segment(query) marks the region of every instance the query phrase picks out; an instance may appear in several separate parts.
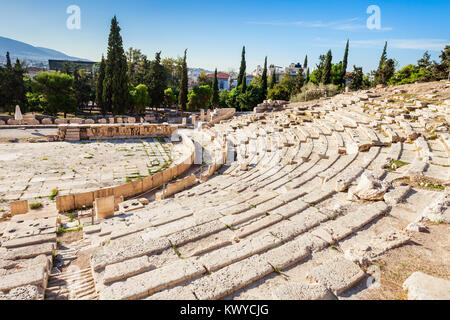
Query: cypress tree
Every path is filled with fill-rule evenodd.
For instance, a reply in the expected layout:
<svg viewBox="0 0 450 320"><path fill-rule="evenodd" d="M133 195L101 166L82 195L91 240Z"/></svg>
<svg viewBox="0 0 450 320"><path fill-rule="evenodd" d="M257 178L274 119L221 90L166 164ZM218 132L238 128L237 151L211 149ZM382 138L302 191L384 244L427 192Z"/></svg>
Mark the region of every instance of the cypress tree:
<svg viewBox="0 0 450 320"><path fill-rule="evenodd" d="M375 83L378 84L385 84L384 82L385 77L384 74L384 70L383 70L387 61L387 46L388 42L386 40L382 55L381 56L378 68L376 72Z"/></svg>
<svg viewBox="0 0 450 320"><path fill-rule="evenodd" d="M294 94L297 94L301 92L301 88L304 86L305 82L305 78L303 72L303 70L299 70L299 72L296 78L295 86L294 90Z"/></svg>
<svg viewBox="0 0 450 320"><path fill-rule="evenodd" d="M148 78L148 81L144 81L148 84L149 93L151 102L154 107L158 108L163 104L164 98L164 91L166 87L167 78L165 70L161 62L161 52L157 52L155 56L155 60L151 62L150 72L148 74L145 78Z"/></svg>
<svg viewBox="0 0 450 320"><path fill-rule="evenodd" d="M184 55L184 57L182 67L182 73L180 89L179 100L179 104L181 108L182 111L185 111L187 106L188 98L188 78L187 57L187 50L186 48Z"/></svg>
<svg viewBox="0 0 450 320"><path fill-rule="evenodd" d="M12 67L10 56L10 54L8 51L6 54L6 67L9 69L13 68Z"/></svg>
<svg viewBox="0 0 450 320"><path fill-rule="evenodd" d="M105 72L105 77L103 85L103 102L106 110L111 111L114 115L124 113L129 105L129 94L127 70L127 62L123 46L123 41L120 33L121 29L118 24L116 16L115 15L111 22L110 33L108 43L108 49Z"/></svg>
<svg viewBox="0 0 450 320"><path fill-rule="evenodd" d="M246 60L245 56L246 52L245 50L245 46L244 46L242 51L242 55L240 68L237 85L238 86L242 85L246 87ZM243 87L243 92L245 91Z"/></svg>
<svg viewBox="0 0 450 320"><path fill-rule="evenodd" d="M219 103L219 89L217 75L217 67L215 70L215 74L213 84L213 92L211 102L211 104L214 110L218 105Z"/></svg>
<svg viewBox="0 0 450 320"><path fill-rule="evenodd" d="M349 41L348 39L346 46L343 61L343 66L341 78L341 84L344 85L345 83L345 78L347 70L348 64L348 59L349 45Z"/></svg>
<svg viewBox="0 0 450 320"><path fill-rule="evenodd" d="M304 62L303 68L305 71L308 67L308 56L306 55Z"/></svg>
<svg viewBox="0 0 450 320"><path fill-rule="evenodd" d="M262 90L262 96L261 101L265 100L267 96L268 91L268 87L267 66L267 58L266 56L265 61L264 68L261 80Z"/></svg>
<svg viewBox="0 0 450 320"><path fill-rule="evenodd" d="M322 76L322 83L325 84L329 84L331 83L331 79L332 61L332 53L330 49L327 54L324 66L324 68Z"/></svg>
<svg viewBox="0 0 450 320"><path fill-rule="evenodd" d="M310 81L310 69L308 68L307 70L305 84L309 83Z"/></svg>
<svg viewBox="0 0 450 320"><path fill-rule="evenodd" d="M107 111L103 102L103 85L105 77L105 74L106 62L103 55L102 54L102 59L100 64L96 88L96 103L98 108L100 108L102 114L105 115Z"/></svg>
<svg viewBox="0 0 450 320"><path fill-rule="evenodd" d="M276 67L274 67L274 71L273 71L271 79L270 86L270 87L268 88L273 89L276 83Z"/></svg>

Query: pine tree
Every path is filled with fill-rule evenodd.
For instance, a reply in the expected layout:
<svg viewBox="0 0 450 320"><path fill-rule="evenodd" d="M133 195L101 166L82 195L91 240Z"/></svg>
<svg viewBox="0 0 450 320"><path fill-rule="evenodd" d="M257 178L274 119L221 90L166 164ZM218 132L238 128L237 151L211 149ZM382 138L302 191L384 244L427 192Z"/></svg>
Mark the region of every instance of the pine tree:
<svg viewBox="0 0 450 320"><path fill-rule="evenodd" d="M243 87L242 92L245 92L246 86L246 60L245 56L246 52L245 50L245 46L243 47L241 63L240 68L237 85L239 86L242 85Z"/></svg>
<svg viewBox="0 0 450 320"><path fill-rule="evenodd" d="M388 42L386 40L382 55L380 59L378 70L380 71L385 63L387 59L387 46Z"/></svg>
<svg viewBox="0 0 450 320"><path fill-rule="evenodd" d="M215 74L213 84L213 92L211 100L211 104L214 110L217 107L219 103L219 90L217 74L217 67L215 70Z"/></svg>
<svg viewBox="0 0 450 320"><path fill-rule="evenodd" d="M304 62L303 68L305 71L308 67L308 56L306 55Z"/></svg>
<svg viewBox="0 0 450 320"><path fill-rule="evenodd" d="M188 97L188 78L187 57L187 50L186 48L184 55L184 57L182 67L182 74L180 90L179 99L179 107L180 105L182 111L184 112L185 111L187 107Z"/></svg>
<svg viewBox="0 0 450 320"><path fill-rule="evenodd" d="M326 85L331 83L331 79L332 61L332 53L330 49L327 54L324 66L322 77L322 83Z"/></svg>
<svg viewBox="0 0 450 320"><path fill-rule="evenodd" d="M127 70L127 62L123 46L123 41L120 33L121 29L118 24L116 16L115 15L111 22L110 33L108 43L108 50L106 63L104 84L103 91L103 102L106 110L111 112L115 115L125 112L129 105L129 94Z"/></svg>
<svg viewBox="0 0 450 320"><path fill-rule="evenodd" d="M271 77L271 81L270 84L269 89L273 89L275 87L276 83L276 67L274 67L274 70Z"/></svg>
<svg viewBox="0 0 450 320"><path fill-rule="evenodd" d="M98 108L100 108L102 114L105 115L107 111L103 102L103 85L105 77L105 74L106 62L103 55L102 54L102 59L100 65L98 75L96 89L96 104Z"/></svg>
<svg viewBox="0 0 450 320"><path fill-rule="evenodd" d="M348 62L349 45L349 41L348 39L346 46L343 61L343 66L341 78L341 84L344 85L345 83L345 77L347 72Z"/></svg>
<svg viewBox="0 0 450 320"><path fill-rule="evenodd" d="M261 102L265 100L267 96L268 90L268 82L267 71L268 73L267 66L267 58L266 56L265 61L264 68L261 80L262 92Z"/></svg>
<svg viewBox="0 0 450 320"><path fill-rule="evenodd" d="M391 59L387 59L387 48L388 42L386 41L380 61L378 68L375 74L375 83L378 84L382 84L386 85L387 83L394 74L395 72L395 61Z"/></svg>

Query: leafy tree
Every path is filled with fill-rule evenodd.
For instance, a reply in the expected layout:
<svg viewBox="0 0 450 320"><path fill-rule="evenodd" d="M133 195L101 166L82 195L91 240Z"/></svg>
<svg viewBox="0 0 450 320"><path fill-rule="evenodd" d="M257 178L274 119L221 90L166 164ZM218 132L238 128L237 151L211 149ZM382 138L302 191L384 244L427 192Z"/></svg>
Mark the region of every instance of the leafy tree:
<svg viewBox="0 0 450 320"><path fill-rule="evenodd" d="M176 95L174 92L172 88L167 88L164 92L164 107L169 108L170 108L176 103L177 99Z"/></svg>
<svg viewBox="0 0 450 320"><path fill-rule="evenodd" d="M331 50L329 50L326 57L325 63L323 68L322 81L320 81L324 84L330 84L332 79L331 80L332 74L332 54Z"/></svg>
<svg viewBox="0 0 450 320"><path fill-rule="evenodd" d="M182 75L180 87L179 102L180 107L182 111L185 111L187 107L188 97L188 78L187 57L187 50L186 48L184 55L183 63L182 68Z"/></svg>
<svg viewBox="0 0 450 320"><path fill-rule="evenodd" d="M100 65L98 73L96 88L96 104L98 108L100 108L102 115L106 115L107 111L103 102L103 86L105 75L106 63L103 55L102 54L102 59Z"/></svg>
<svg viewBox="0 0 450 320"><path fill-rule="evenodd" d="M307 70L305 82L306 84L310 82L310 69L308 68Z"/></svg>
<svg viewBox="0 0 450 320"><path fill-rule="evenodd" d="M267 57L265 57L265 62L263 72L261 79L261 96L260 100L261 102L265 100L267 96L268 90L268 77L267 72L268 74L267 63Z"/></svg>
<svg viewBox="0 0 450 320"><path fill-rule="evenodd" d="M24 78L25 69L23 64L17 59L15 64L16 65L12 66L10 57L9 52L7 52L6 59L6 67L0 69L0 102L2 106L5 106L10 115L13 112L15 105L20 105L23 111L27 103L25 87Z"/></svg>
<svg viewBox="0 0 450 320"><path fill-rule="evenodd" d="M110 33L108 43L108 49L103 87L103 103L106 110L111 111L115 115L125 112L129 104L129 97L128 78L127 74L128 70L127 62L123 47L123 41L120 33L121 29L118 24L116 16L115 15L111 22Z"/></svg>
<svg viewBox="0 0 450 320"><path fill-rule="evenodd" d="M26 95L28 110L31 112L42 112L47 108L45 104L46 104L46 102L45 97L41 94L31 92L27 92Z"/></svg>
<svg viewBox="0 0 450 320"><path fill-rule="evenodd" d="M131 87L130 94L135 111L136 110L137 114L141 114L145 113L146 108L150 103L151 101L147 85L141 84L136 87L132 86Z"/></svg>
<svg viewBox="0 0 450 320"><path fill-rule="evenodd" d="M183 62L183 58L179 57L176 59L170 58L166 58L162 60L162 64L166 70L168 86L172 88L179 88L180 86L182 75Z"/></svg>
<svg viewBox="0 0 450 320"><path fill-rule="evenodd" d="M163 65L161 63L161 52L157 52L155 56L155 60L151 62L151 66L150 71L148 74L148 80L145 82L149 84L148 88L152 105L157 108L163 104L164 100L164 91L167 87L167 77L166 79L167 74L164 69Z"/></svg>
<svg viewBox="0 0 450 320"><path fill-rule="evenodd" d="M236 108L240 107L238 101L237 102L237 98L242 92L242 88L240 85L229 92L226 98L226 103L228 107L232 108Z"/></svg>
<svg viewBox="0 0 450 320"><path fill-rule="evenodd" d="M202 86L207 85L211 86L212 84L210 79L208 79L208 77L206 73L207 72L202 71L198 79L199 85Z"/></svg>
<svg viewBox="0 0 450 320"><path fill-rule="evenodd" d="M63 73L61 74L54 72L42 72L36 75L34 85L33 91L42 96L44 101L44 113L56 116L58 112L63 112L65 118L68 113L76 112L76 101L72 86L75 79L71 76Z"/></svg>
<svg viewBox="0 0 450 320"><path fill-rule="evenodd" d="M410 64L397 71L391 79L389 80L388 84L393 85L398 85L409 84L417 82L422 81L424 80L427 74L427 70L418 66L417 66Z"/></svg>
<svg viewBox="0 0 450 320"><path fill-rule="evenodd" d="M344 80L342 79L343 71L343 64L344 63L340 62L336 64L332 64L331 73L331 83L339 87L342 87L345 83L345 78Z"/></svg>
<svg viewBox="0 0 450 320"><path fill-rule="evenodd" d="M25 68L23 63L16 59L15 65L12 70L12 81L13 81L12 85L13 89L12 94L12 101L13 105L18 105L24 108L21 110L26 110L26 103L27 101L26 96L26 92L24 78Z"/></svg>
<svg viewBox="0 0 450 320"><path fill-rule="evenodd" d="M130 82L135 86L139 84L139 81L142 81L142 77L145 72L142 67L147 59L145 55L141 53L141 50L130 47L125 53L127 61L128 71L127 75Z"/></svg>
<svg viewBox="0 0 450 320"><path fill-rule="evenodd" d="M215 74L212 88L213 90L213 92L211 100L211 104L213 108L214 109L218 107L219 101L219 89L217 75L217 69L215 69Z"/></svg>
<svg viewBox="0 0 450 320"><path fill-rule="evenodd" d="M250 84L245 92L241 92L236 98L236 100L239 106L241 111L246 110L253 110L260 102L260 100L262 89L260 86L254 84Z"/></svg>
<svg viewBox="0 0 450 320"><path fill-rule="evenodd" d="M203 85L205 86L198 86L193 89L189 94L189 101L187 106L190 111L196 111L200 109L208 108L209 106L212 94L213 93L211 87L207 85Z"/></svg>
<svg viewBox="0 0 450 320"><path fill-rule="evenodd" d="M237 86L241 86L242 84L242 91L245 92L247 84L246 83L246 60L245 53L246 55L245 47L244 45L242 52L242 55L240 69L237 84Z"/></svg>
<svg viewBox="0 0 450 320"><path fill-rule="evenodd" d="M230 93L230 91L228 90L221 90L219 93L219 100L218 107L222 108L226 108L230 106L227 105L227 100ZM231 106L232 109L235 106Z"/></svg>
<svg viewBox="0 0 450 320"><path fill-rule="evenodd" d="M291 75L286 75L279 81L281 82L277 84L273 87L275 88L270 89L268 95L268 99L275 100L284 100L288 101L293 93L296 86L296 82L294 77L289 76Z"/></svg>
<svg viewBox="0 0 450 320"><path fill-rule="evenodd" d="M356 91L362 89L363 87L363 71L361 67L358 67L354 66L354 70L353 71L347 78L349 79L350 83L349 82L349 87L352 91Z"/></svg>

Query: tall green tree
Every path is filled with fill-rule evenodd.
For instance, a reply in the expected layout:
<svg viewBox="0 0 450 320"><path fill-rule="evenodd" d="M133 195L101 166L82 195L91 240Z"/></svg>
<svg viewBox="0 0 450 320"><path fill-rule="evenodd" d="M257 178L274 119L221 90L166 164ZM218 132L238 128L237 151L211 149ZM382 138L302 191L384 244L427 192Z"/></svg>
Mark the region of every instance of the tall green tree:
<svg viewBox="0 0 450 320"><path fill-rule="evenodd" d="M358 67L354 66L354 70L353 71L347 78L349 79L350 83L349 82L349 87L352 91L356 91L362 89L363 87L363 71L361 67Z"/></svg>
<svg viewBox="0 0 450 320"><path fill-rule="evenodd" d="M127 70L128 69L126 56L123 47L123 41L120 33L121 29L119 26L116 15L111 22L110 33L108 43L108 49L103 87L103 102L106 110L111 111L115 115L126 112L129 105L129 94Z"/></svg>
<svg viewBox="0 0 450 320"><path fill-rule="evenodd" d="M349 40L347 40L347 42L346 46L343 60L342 65L342 72L340 84L343 86L345 85L345 78L347 71L348 63L349 45Z"/></svg>
<svg viewBox="0 0 450 320"><path fill-rule="evenodd" d="M307 70L308 66L308 57L307 54L304 61L303 68L305 70Z"/></svg>
<svg viewBox="0 0 450 320"><path fill-rule="evenodd" d="M11 60L10 55L10 54L8 51L6 54L6 68L12 68Z"/></svg>
<svg viewBox="0 0 450 320"><path fill-rule="evenodd" d="M210 86L206 85L204 86L198 86L193 89L189 94L189 101L187 106L190 111L196 111L200 109L204 109L209 107L211 99L212 94L212 90Z"/></svg>
<svg viewBox="0 0 450 320"><path fill-rule="evenodd" d="M266 99L268 91L268 77L267 72L268 74L267 63L267 57L265 57L264 69L263 70L261 81L261 87L262 91L261 92L261 96L260 100L261 102Z"/></svg>
<svg viewBox="0 0 450 320"><path fill-rule="evenodd" d="M100 108L102 115L106 115L107 111L103 102L103 85L105 77L106 62L104 57L102 54L102 59L99 68L96 87L96 104L98 108Z"/></svg>
<svg viewBox="0 0 450 320"><path fill-rule="evenodd" d="M305 84L309 83L310 81L310 70L311 69L307 68L306 78L305 80Z"/></svg>
<svg viewBox="0 0 450 320"><path fill-rule="evenodd" d="M322 81L320 81L324 84L329 84L331 83L332 67L332 54L331 50L329 50L326 57L325 63L323 68Z"/></svg>
<svg viewBox="0 0 450 320"><path fill-rule="evenodd" d="M187 107L188 99L188 78L187 57L187 50L186 48L184 55L184 57L182 67L182 76L180 85L179 104L181 111L186 111Z"/></svg>
<svg viewBox="0 0 450 320"><path fill-rule="evenodd" d="M164 100L164 91L167 87L167 74L161 62L161 52L157 52L155 56L155 60L151 62L151 66L150 71L148 74L148 80L144 83L149 83L148 87L151 101L151 103L154 107L159 108L163 104Z"/></svg>
<svg viewBox="0 0 450 320"><path fill-rule="evenodd" d="M133 106L135 110L138 115L145 113L146 107L150 104L151 100L147 86L143 84L141 84L136 87L132 86L131 87L130 94Z"/></svg>
<svg viewBox="0 0 450 320"><path fill-rule="evenodd" d="M301 90L305 83L305 78L304 73L302 68L301 70L299 70L297 77L296 75L295 83L295 87L292 93L293 94L297 94L301 92Z"/></svg>
<svg viewBox="0 0 450 320"><path fill-rule="evenodd" d="M177 99L176 95L173 90L172 88L167 88L164 92L165 97L164 98L164 106L167 108L172 108L172 106L176 103Z"/></svg>
<svg viewBox="0 0 450 320"><path fill-rule="evenodd" d="M218 107L220 98L219 97L219 90L217 74L217 69L216 67L215 72L213 84L213 91L211 100L211 104L213 108L214 109Z"/></svg>
<svg viewBox="0 0 450 320"><path fill-rule="evenodd" d="M246 55L245 47L244 45L242 52L241 62L239 74L238 79L237 86L241 86L242 84L242 90L244 93L247 85L246 82L246 60L245 53Z"/></svg>

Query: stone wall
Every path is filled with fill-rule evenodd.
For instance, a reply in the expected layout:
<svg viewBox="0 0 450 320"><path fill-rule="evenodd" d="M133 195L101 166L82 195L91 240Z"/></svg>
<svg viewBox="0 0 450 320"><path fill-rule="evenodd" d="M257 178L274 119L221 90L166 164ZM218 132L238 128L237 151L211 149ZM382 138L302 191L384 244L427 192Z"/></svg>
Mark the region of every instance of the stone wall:
<svg viewBox="0 0 450 320"><path fill-rule="evenodd" d="M185 173L191 167L194 162L194 144L188 137L182 134L182 142L186 147L188 151L184 157L174 162L174 165L164 171L137 181L123 185L114 187L101 189L90 192L56 197L56 207L59 212L65 212L86 207L92 207L94 203L95 199L113 196L116 198L129 198L134 197L168 183L177 177Z"/></svg>
<svg viewBox="0 0 450 320"><path fill-rule="evenodd" d="M79 130L80 140L97 140L120 139L141 138L164 137L171 137L173 133L177 130L177 126L153 124L94 124L90 125L88 124L84 125L72 124L63 124L58 126L58 139L61 141L69 140L70 141L75 141L72 139L67 139L68 132L75 130Z"/></svg>

